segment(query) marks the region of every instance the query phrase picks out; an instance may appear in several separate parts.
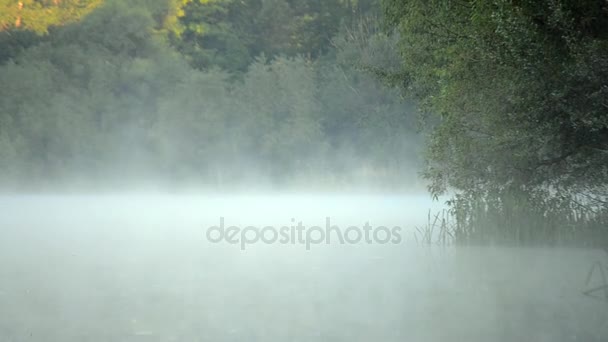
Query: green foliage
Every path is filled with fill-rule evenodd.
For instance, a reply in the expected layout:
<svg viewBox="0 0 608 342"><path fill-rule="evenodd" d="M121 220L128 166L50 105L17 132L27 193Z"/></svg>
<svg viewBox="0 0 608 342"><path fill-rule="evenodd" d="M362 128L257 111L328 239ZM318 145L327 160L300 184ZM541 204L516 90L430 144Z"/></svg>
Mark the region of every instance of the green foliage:
<svg viewBox="0 0 608 342"><path fill-rule="evenodd" d="M420 156L421 137L415 133L418 126L413 103L404 103L400 98L398 88L388 88L367 71L382 68L389 70L398 68L400 62L398 51L394 49L395 36L383 34L373 16L356 22L351 26L344 26L341 31L332 41L335 51L336 64L327 64L321 74L324 86L319 92L324 111L323 123L331 144L342 152L336 158L344 160L343 165L347 168L352 168L354 163L369 166L373 165L374 172L381 170L401 170L391 182L411 185L412 179L408 179L419 166Z"/></svg>
<svg viewBox="0 0 608 342"><path fill-rule="evenodd" d="M202 69L217 66L231 70L244 70L250 58L248 49L239 36L238 28L230 20L239 15L246 15L246 11L240 12L231 11L235 2L231 0L210 0L208 1L184 1L181 10L181 14L178 18L180 26L179 30L174 32L172 41L179 51L189 57L192 65L197 68Z"/></svg>
<svg viewBox="0 0 608 342"><path fill-rule="evenodd" d="M314 179L337 183L355 179L380 183L401 176L406 169L415 169L410 159L419 143L414 139L403 139L403 131L413 132L414 128L397 91L384 91L380 82L356 69L352 46L367 49L367 39L357 42L343 39L333 52L322 58L280 55L281 47L272 58L260 54L237 79L231 72L238 63L211 63L201 70L190 67L192 60L171 49L161 34L171 30L169 26L171 8L144 1L148 6L129 6L119 1L109 1L79 22L49 29L48 35L31 39L31 43L17 45L0 69L0 179L3 183L29 187L79 180L90 184L100 180L122 182L152 180L225 186L232 184L263 181L284 184Z"/></svg>
<svg viewBox="0 0 608 342"><path fill-rule="evenodd" d="M305 172L314 167L314 159L318 158L324 147L324 138L319 124L320 114L315 92L316 85L314 77L315 72L310 62L300 58L292 59L278 58L269 64L263 58L252 64L244 79L242 86L235 89L234 96L240 99L239 118L245 122L251 141L247 144L250 149L248 154L253 155L262 165L283 165L279 170L270 171L273 179L286 174Z"/></svg>
<svg viewBox="0 0 608 342"><path fill-rule="evenodd" d="M384 0L389 25L399 31L402 68L398 73L405 92L419 99L422 109L438 118L429 127L432 132L427 151L428 167L425 174L432 181L431 192L438 194L453 189L481 201L504 197L514 190L528 195L529 203L534 203L532 194L540 192L550 197L549 189L572 199L581 192L606 196L605 187L608 177L608 118L606 111L608 64L608 37L605 28L608 23L608 9L605 3L590 1L557 0L544 2L530 1L402 1Z"/></svg>
<svg viewBox="0 0 608 342"><path fill-rule="evenodd" d="M237 71L242 72L261 55L271 59L280 55L294 57L301 54L315 59L329 51L331 39L338 32L341 22L351 22L365 11L370 11L374 1L350 1L336 0L322 1L258 0L246 1L224 0L212 0L200 1L188 0L183 2L178 20L179 24L171 33L172 44L189 59L192 66L199 69L218 67L233 72Z"/></svg>
<svg viewBox="0 0 608 342"><path fill-rule="evenodd" d="M0 3L0 30L5 30L15 28L27 29L39 33L45 33L50 26L58 26L77 21L84 17L103 2L102 0L23 0L19 1L11 0L2 0Z"/></svg>
<svg viewBox="0 0 608 342"><path fill-rule="evenodd" d="M41 42L43 38L34 32L27 30L7 30L3 31L0 31L0 45L3 49L0 49L0 65L15 57L21 54L24 50Z"/></svg>
<svg viewBox="0 0 608 342"><path fill-rule="evenodd" d="M604 183L606 179L596 178L598 168L605 170L607 139L604 97L606 89L603 80L608 73L606 55L608 46L603 33L596 27L608 19L603 7L596 7L594 12L577 2L559 1L541 4L530 2L515 4L498 1L481 4L477 2L385 2L392 21L400 29L404 67L409 79L407 90L420 97L427 110L441 115L442 121L431 142L429 175L435 182L435 190L440 191L449 185L463 190L514 183L533 186L578 184L584 186Z"/></svg>

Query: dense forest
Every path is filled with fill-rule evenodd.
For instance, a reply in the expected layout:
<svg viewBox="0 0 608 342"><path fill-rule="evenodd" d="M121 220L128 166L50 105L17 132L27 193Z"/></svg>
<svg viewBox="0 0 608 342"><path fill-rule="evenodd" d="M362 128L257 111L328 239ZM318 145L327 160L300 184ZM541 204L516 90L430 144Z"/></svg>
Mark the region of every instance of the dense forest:
<svg viewBox="0 0 608 342"><path fill-rule="evenodd" d="M449 233L464 241L499 240L526 242L561 243L583 232L589 243L608 245L608 13L608 2L597 0L488 0L381 0L197 0L17 1L0 0L0 178L5 186L28 188L52 184L163 180L177 184L198 184L224 187L233 184L315 184L324 187L363 183L393 188L415 185L417 171L421 169L433 196L450 195L451 214L457 223Z"/></svg>
<svg viewBox="0 0 608 342"><path fill-rule="evenodd" d="M399 61L394 38L382 31L377 19L381 8L373 1L294 1L278 0L240 1L138 1L4 1L0 37L0 172L4 185L28 189L57 184L132 184L161 181L173 185L196 185L226 188L237 184L279 186L315 183L331 187L363 182L391 188L398 181L407 187L416 183L420 145L414 107L403 99L397 87L386 87L373 74L362 71L359 65L396 66Z"/></svg>

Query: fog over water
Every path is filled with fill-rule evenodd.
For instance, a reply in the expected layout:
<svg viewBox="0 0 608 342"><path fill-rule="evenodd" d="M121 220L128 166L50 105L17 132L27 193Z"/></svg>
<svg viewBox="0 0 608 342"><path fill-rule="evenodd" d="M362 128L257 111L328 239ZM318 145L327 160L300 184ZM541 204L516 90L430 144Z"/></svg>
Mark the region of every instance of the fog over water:
<svg viewBox="0 0 608 342"><path fill-rule="evenodd" d="M0 0L0 342L608 342L608 52L608 1L246 0Z"/></svg>
<svg viewBox="0 0 608 342"><path fill-rule="evenodd" d="M585 290L602 284L597 273L586 283L588 272L595 261L605 262L605 253L599 250L484 247L447 247L423 245L415 236L416 228L425 226L429 209L438 213L444 206L423 194L403 194L259 193L210 195L146 194L66 195L5 195L0 198L0 329L1 341L456 341L603 341L608 334L608 305L605 300L582 294ZM311 244L309 249L298 241L267 243L259 240L246 245L207 241L207 228L219 225L222 216L226 227L292 226L300 222L308 228L315 225L325 228L327 218L343 232L350 226L400 227L398 243L366 243L364 237L358 244L332 242Z"/></svg>

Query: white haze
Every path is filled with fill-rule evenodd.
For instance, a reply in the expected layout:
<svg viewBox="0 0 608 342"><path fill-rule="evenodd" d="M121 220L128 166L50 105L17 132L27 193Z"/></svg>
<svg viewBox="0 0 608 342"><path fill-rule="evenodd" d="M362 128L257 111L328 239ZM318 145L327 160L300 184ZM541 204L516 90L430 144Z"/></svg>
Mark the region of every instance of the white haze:
<svg viewBox="0 0 608 342"><path fill-rule="evenodd" d="M425 195L260 193L211 195L147 194L62 195L6 195L0 198L0 341L351 341L604 341L608 333L608 302L584 295L587 273L594 262L606 259L600 250L420 246L413 234L427 222L428 209L438 213L444 206ZM289 225L292 218L308 226L325 224L326 217L343 229L350 225L401 226L403 239L401 244L365 245L318 244L307 251L303 245L255 243L242 250L237 245L209 243L204 235L207 227L218 224L222 216L228 225L246 226Z"/></svg>

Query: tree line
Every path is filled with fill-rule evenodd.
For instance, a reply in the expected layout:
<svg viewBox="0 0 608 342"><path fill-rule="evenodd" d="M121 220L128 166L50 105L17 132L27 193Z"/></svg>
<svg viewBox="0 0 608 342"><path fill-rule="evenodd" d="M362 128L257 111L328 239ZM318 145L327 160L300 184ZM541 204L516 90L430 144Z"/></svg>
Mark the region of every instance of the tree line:
<svg viewBox="0 0 608 342"><path fill-rule="evenodd" d="M136 1L40 1L24 2L20 25L14 25L15 14L5 13L0 41L0 175L5 186L36 187L49 184L164 181L174 184L225 186L242 183L276 185L314 183L332 186L356 182L392 186L398 181L408 187L415 182L420 138L416 135L417 125L413 107L403 100L397 88L386 87L371 74L362 71L359 65L391 66L399 61L394 37L384 32L378 23L379 7L372 1L289 1L285 0L233 1L188 1L140 0ZM47 8L62 14L46 18ZM6 6L13 8L16 2L9 1Z"/></svg>

